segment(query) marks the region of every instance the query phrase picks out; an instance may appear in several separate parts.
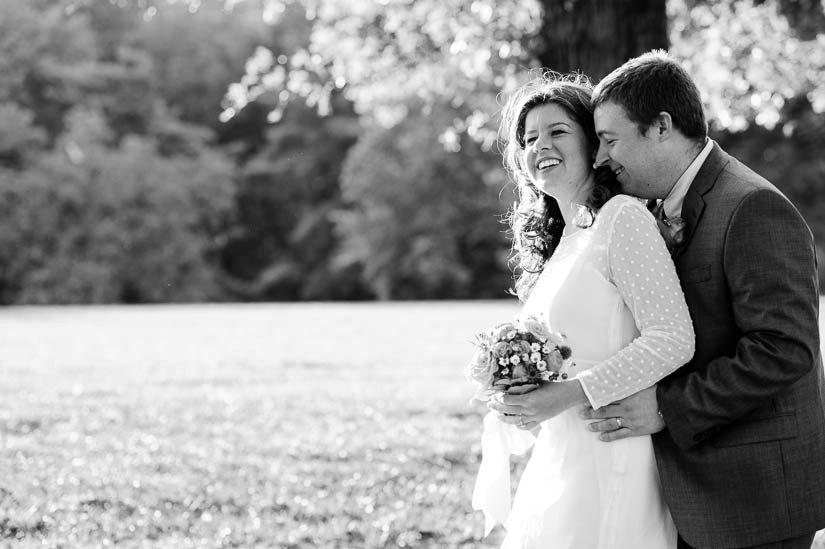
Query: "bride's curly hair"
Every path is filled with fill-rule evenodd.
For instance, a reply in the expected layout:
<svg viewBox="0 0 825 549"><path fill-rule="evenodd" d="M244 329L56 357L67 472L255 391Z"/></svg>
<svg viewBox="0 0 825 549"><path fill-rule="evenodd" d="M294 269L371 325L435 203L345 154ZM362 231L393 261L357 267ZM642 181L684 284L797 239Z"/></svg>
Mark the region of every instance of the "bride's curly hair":
<svg viewBox="0 0 825 549"><path fill-rule="evenodd" d="M523 301L527 299L544 265L555 250L565 226L557 201L537 188L531 180L523 161L525 122L528 112L538 106L550 103L560 106L583 128L595 158L599 143L594 124L591 99L592 83L584 74L562 74L548 70L539 70L510 97L503 110L498 139L503 146L503 160L505 167L516 183L518 199L507 215L513 241L510 262L514 269L515 286L513 292ZM584 227L591 225L599 209L611 198L621 191L612 169L601 167L595 170L595 184L585 203Z"/></svg>

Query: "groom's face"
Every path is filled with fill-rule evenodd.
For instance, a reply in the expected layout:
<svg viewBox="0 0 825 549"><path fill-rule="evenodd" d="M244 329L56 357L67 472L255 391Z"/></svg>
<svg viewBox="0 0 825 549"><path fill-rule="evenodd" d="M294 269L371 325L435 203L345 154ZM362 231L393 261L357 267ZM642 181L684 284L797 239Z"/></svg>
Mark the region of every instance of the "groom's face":
<svg viewBox="0 0 825 549"><path fill-rule="evenodd" d="M599 138L599 147L596 159L596 166L608 166L615 173L624 193L645 198L658 198L656 190L656 182L659 178L656 168L656 155L655 140L649 137L650 130L643 134L638 124L630 120L624 107L616 103L609 101L597 106L594 112L595 129Z"/></svg>

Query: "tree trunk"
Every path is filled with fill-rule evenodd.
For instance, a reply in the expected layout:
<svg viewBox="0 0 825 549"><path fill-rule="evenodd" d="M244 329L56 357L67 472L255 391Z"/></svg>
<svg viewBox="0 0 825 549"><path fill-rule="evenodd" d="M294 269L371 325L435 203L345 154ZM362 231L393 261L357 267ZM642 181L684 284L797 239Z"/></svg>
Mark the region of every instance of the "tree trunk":
<svg viewBox="0 0 825 549"><path fill-rule="evenodd" d="M661 0L541 0L544 10L542 31L536 52L542 66L560 72L581 71L596 81L630 58L655 48L667 49L669 45L667 27L666 2Z"/></svg>

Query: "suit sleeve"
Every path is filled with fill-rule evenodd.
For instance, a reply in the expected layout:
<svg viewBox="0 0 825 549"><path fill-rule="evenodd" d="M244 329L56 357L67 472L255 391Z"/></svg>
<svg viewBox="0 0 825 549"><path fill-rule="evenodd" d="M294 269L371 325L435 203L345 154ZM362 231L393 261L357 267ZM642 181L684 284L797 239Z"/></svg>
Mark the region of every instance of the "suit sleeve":
<svg viewBox="0 0 825 549"><path fill-rule="evenodd" d="M660 408L671 436L679 447L687 449L711 436L717 431L749 413L798 380L815 366L819 347L818 308L819 300L815 250L810 230L796 210L784 196L771 190L758 190L747 195L735 210L728 227L724 243L723 268L739 339L731 356L720 356L682 376L673 376L658 385L657 394ZM695 322L702 322L701 312L693 311Z"/></svg>

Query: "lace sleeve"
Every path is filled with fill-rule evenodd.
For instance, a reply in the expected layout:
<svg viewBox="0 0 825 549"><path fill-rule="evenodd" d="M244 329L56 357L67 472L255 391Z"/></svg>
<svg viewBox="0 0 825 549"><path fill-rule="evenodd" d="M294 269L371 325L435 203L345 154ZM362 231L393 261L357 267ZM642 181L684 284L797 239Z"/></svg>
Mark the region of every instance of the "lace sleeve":
<svg viewBox="0 0 825 549"><path fill-rule="evenodd" d="M617 200L615 211L601 211L609 216L606 224L608 247L608 274L631 312L641 335L613 356L579 375L579 379L593 408L598 408L626 397L655 383L687 362L694 353L694 331L674 265L654 219L641 203L630 198Z"/></svg>

